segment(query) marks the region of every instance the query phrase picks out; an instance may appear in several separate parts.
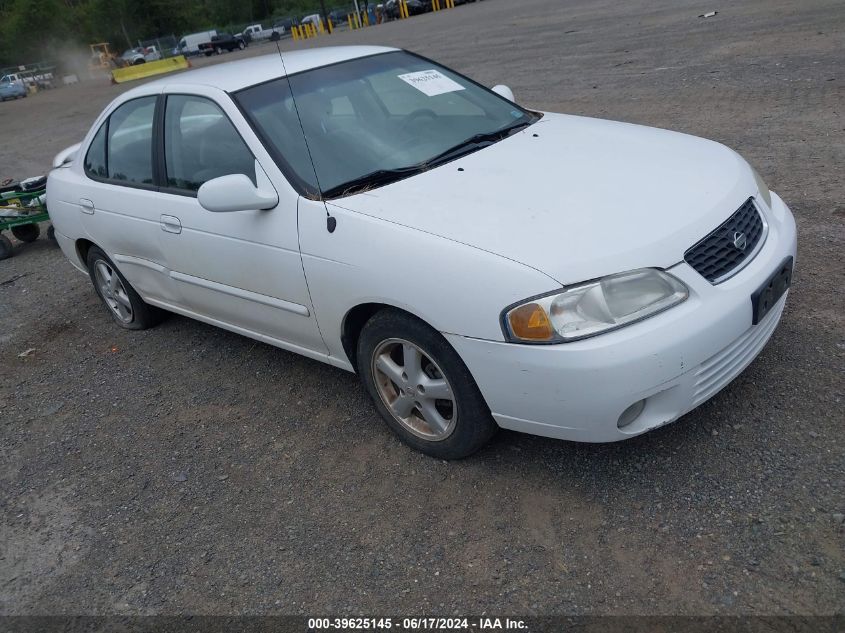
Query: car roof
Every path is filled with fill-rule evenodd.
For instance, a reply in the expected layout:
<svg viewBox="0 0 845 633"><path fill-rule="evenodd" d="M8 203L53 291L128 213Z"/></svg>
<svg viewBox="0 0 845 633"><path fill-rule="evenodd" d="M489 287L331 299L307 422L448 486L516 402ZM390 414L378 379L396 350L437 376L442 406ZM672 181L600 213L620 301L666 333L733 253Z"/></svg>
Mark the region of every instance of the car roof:
<svg viewBox="0 0 845 633"><path fill-rule="evenodd" d="M212 86L230 92L285 76L285 69L290 75L308 70L362 57L399 50L394 48L377 46L335 46L283 52L284 66L280 61L278 52L267 55L214 65L166 77L135 88L125 93L126 98L160 92L162 87L171 84Z"/></svg>

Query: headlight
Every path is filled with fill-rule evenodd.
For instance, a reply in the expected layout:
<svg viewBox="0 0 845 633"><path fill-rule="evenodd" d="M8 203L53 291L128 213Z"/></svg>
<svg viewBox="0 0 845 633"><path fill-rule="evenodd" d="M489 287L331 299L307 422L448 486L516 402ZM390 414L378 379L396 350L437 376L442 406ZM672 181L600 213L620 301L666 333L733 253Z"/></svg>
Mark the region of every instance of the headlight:
<svg viewBox="0 0 845 633"><path fill-rule="evenodd" d="M563 291L527 301L506 309L503 315L503 322L506 338L512 342L529 343L562 343L590 337L634 323L681 303L689 297L688 288L673 276L656 269L646 268L613 275L570 287Z"/></svg>
<svg viewBox="0 0 845 633"><path fill-rule="evenodd" d="M771 195L770 191L768 187L762 178L752 166L752 171L761 197L766 204L769 209L771 209Z"/></svg>

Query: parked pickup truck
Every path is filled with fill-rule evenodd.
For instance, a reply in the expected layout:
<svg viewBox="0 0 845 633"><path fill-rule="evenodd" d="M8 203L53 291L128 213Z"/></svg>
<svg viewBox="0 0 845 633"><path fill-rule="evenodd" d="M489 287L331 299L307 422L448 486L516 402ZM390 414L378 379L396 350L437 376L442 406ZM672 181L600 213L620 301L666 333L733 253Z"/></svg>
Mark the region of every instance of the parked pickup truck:
<svg viewBox="0 0 845 633"><path fill-rule="evenodd" d="M138 47L125 51L121 57L126 64L136 65L147 62L159 60L161 59L161 55L156 46L149 46L147 47Z"/></svg>
<svg viewBox="0 0 845 633"><path fill-rule="evenodd" d="M244 49L247 45L245 38L240 35L234 35L223 32L213 36L209 42L203 42L198 45L199 52L211 57L212 53L222 54L224 50L230 52L236 49Z"/></svg>
<svg viewBox="0 0 845 633"><path fill-rule="evenodd" d="M272 38L273 34L277 33L279 37L283 36L285 33L285 28L282 26L275 26L270 29L266 29L260 24L253 24L245 28L240 35L249 41L263 40Z"/></svg>

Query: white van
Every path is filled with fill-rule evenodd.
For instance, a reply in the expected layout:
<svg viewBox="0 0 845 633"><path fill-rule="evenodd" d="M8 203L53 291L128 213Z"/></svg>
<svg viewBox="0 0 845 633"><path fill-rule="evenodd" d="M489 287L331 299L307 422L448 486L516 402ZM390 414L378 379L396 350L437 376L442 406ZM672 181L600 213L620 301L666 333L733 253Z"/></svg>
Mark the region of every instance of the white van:
<svg viewBox="0 0 845 633"><path fill-rule="evenodd" d="M211 41L211 39L217 35L217 30L210 30L208 31L198 32L183 36L178 43L178 49L180 54L189 55L199 53L199 44Z"/></svg>

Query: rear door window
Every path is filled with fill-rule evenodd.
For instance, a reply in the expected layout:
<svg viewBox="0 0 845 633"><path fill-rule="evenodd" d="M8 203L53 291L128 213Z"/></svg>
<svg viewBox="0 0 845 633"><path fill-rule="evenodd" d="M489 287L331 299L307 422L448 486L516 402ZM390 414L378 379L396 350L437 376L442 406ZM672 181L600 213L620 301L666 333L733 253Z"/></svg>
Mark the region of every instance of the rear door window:
<svg viewBox="0 0 845 633"><path fill-rule="evenodd" d="M108 125L107 154L108 178L115 180L147 185L153 185L153 172L152 149L153 125L156 97L151 96L132 100L122 105L110 116Z"/></svg>
<svg viewBox="0 0 845 633"><path fill-rule="evenodd" d="M89 177L100 180L124 181L128 183L153 186L153 120L157 96L150 96L129 101L117 108L101 126L88 148L84 163L84 170Z"/></svg>

